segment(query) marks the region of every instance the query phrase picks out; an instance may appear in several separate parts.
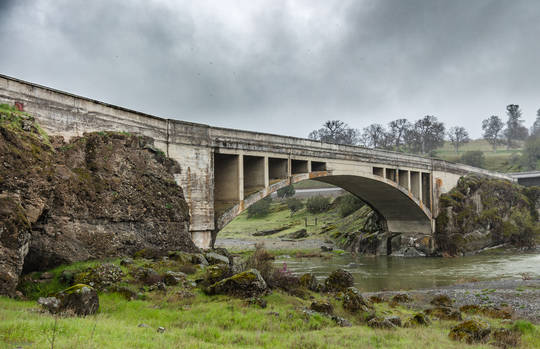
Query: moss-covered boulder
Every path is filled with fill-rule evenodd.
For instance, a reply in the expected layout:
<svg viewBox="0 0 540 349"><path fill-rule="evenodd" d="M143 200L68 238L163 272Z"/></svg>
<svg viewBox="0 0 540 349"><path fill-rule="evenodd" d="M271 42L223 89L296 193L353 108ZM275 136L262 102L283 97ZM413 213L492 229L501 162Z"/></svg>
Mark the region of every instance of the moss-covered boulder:
<svg viewBox="0 0 540 349"><path fill-rule="evenodd" d="M353 277L351 273L343 269L337 269L330 274L325 281L324 285L325 291L330 292L334 292L345 291L348 287L352 287L354 285L354 281Z"/></svg>
<svg viewBox="0 0 540 349"><path fill-rule="evenodd" d="M301 286L307 289L315 292L319 291L320 287L316 277L313 273L306 273L302 275L301 275L299 279L300 286Z"/></svg>
<svg viewBox="0 0 540 349"><path fill-rule="evenodd" d="M409 294L405 293L400 293L395 295L391 298L391 302L398 303L407 303L412 301L412 299Z"/></svg>
<svg viewBox="0 0 540 349"><path fill-rule="evenodd" d="M472 319L463 322L453 327L449 333L449 337L454 340L465 342L470 344L480 342L486 342L489 338L491 330L490 325L486 322L478 320Z"/></svg>
<svg viewBox="0 0 540 349"><path fill-rule="evenodd" d="M205 254L205 257L209 264L213 265L220 264L224 264L229 265L230 261L229 258L223 255L213 252L209 252Z"/></svg>
<svg viewBox="0 0 540 349"><path fill-rule="evenodd" d="M267 285L259 272L255 269L251 269L237 274L222 280L206 288L204 292L211 295L218 294L225 294L245 298L261 296L267 292Z"/></svg>
<svg viewBox="0 0 540 349"><path fill-rule="evenodd" d="M212 265L206 268L204 276L201 283L205 286L208 286L220 281L231 276L231 270L229 266L225 264L219 264L215 265Z"/></svg>
<svg viewBox="0 0 540 349"><path fill-rule="evenodd" d="M424 311L426 315L437 318L443 320L461 321L462 317L461 312L456 310L449 307L435 307L433 308L427 309Z"/></svg>
<svg viewBox="0 0 540 349"><path fill-rule="evenodd" d="M367 321L367 325L372 328L381 329L393 329L397 327L389 318L375 317Z"/></svg>
<svg viewBox="0 0 540 349"><path fill-rule="evenodd" d="M449 192L440 196L438 209L439 213L436 222L435 242L440 253L451 255L461 255L477 251L487 247L508 243L521 247L534 247L536 238L540 232L537 207L540 196L540 187L524 187L506 180L483 177L476 175L469 175L459 179L456 187Z"/></svg>
<svg viewBox="0 0 540 349"><path fill-rule="evenodd" d="M327 300L316 300L311 303L310 308L312 310L321 313L331 315L334 313L334 308L332 304Z"/></svg>
<svg viewBox="0 0 540 349"><path fill-rule="evenodd" d="M54 297L40 298L37 302L52 313L72 313L81 316L91 315L96 313L99 308L99 298L95 289L88 285L82 284L78 284L57 293Z"/></svg>
<svg viewBox="0 0 540 349"><path fill-rule="evenodd" d="M372 304L361 294L359 290L354 287L350 287L345 290L342 300L344 309L352 313L357 313L355 312L361 311L366 312L373 308Z"/></svg>
<svg viewBox="0 0 540 349"><path fill-rule="evenodd" d="M408 319L405 323L405 327L410 327L429 326L431 323L431 321L427 315L423 313L416 313Z"/></svg>
<svg viewBox="0 0 540 349"><path fill-rule="evenodd" d="M437 306L447 307L451 307L453 302L451 298L447 295L443 294L441 294L434 296L434 297L430 302L430 304Z"/></svg>

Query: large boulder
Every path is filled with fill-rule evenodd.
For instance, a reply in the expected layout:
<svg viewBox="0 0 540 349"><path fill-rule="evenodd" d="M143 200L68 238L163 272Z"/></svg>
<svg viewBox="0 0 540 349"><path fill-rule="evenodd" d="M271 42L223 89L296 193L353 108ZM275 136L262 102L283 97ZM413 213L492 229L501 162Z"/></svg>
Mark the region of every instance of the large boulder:
<svg viewBox="0 0 540 349"><path fill-rule="evenodd" d="M343 308L348 311L354 313L360 311L366 312L373 308L371 304L365 297L361 295L360 291L354 287L348 287L344 293L343 298Z"/></svg>
<svg viewBox="0 0 540 349"><path fill-rule="evenodd" d="M210 295L217 294L225 294L245 298L261 296L267 292L267 284L259 272L255 269L249 269L249 270L236 274L228 278L222 280L206 288L205 292Z"/></svg>
<svg viewBox="0 0 540 349"><path fill-rule="evenodd" d="M452 328L449 334L449 337L454 340L467 342L468 343L486 342L488 340L491 330L490 325L486 322L478 320L472 319L460 323Z"/></svg>
<svg viewBox="0 0 540 349"><path fill-rule="evenodd" d="M13 295L20 273L48 270L62 264L69 264L83 260L130 256L143 249L172 250L199 252L189 235L189 210L181 188L174 179L181 171L180 165L156 149L151 138L115 132L95 132L72 138L67 144L60 138L46 137L30 116L0 107L0 294Z"/></svg>
<svg viewBox="0 0 540 349"><path fill-rule="evenodd" d="M229 265L230 261L228 257L219 254L214 252L210 252L206 253L205 257L208 263L212 265L219 264L224 264Z"/></svg>
<svg viewBox="0 0 540 349"><path fill-rule="evenodd" d="M317 312L325 314L332 315L334 311L333 305L328 301L326 300L316 300L311 303L310 309Z"/></svg>
<svg viewBox="0 0 540 349"><path fill-rule="evenodd" d="M225 264L217 264L209 266L205 269L205 273L202 281L203 285L208 286L220 281L231 276L231 270L229 266Z"/></svg>
<svg viewBox="0 0 540 349"><path fill-rule="evenodd" d="M88 285L78 284L59 292L53 297L41 298L37 301L51 313L72 312L77 315L82 316L95 314L99 308L99 298L95 289Z"/></svg>
<svg viewBox="0 0 540 349"><path fill-rule="evenodd" d="M354 284L354 280L352 274L342 269L337 269L331 273L325 281L325 290L328 292L337 292L346 290L348 287L352 287Z"/></svg>

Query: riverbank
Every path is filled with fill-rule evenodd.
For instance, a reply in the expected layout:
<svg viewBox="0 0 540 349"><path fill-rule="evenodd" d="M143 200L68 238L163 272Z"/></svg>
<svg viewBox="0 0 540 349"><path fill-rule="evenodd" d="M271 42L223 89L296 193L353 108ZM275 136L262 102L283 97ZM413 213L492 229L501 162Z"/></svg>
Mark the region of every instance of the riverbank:
<svg viewBox="0 0 540 349"><path fill-rule="evenodd" d="M361 292L359 300L368 300L363 311L353 308L343 293L330 288L326 277L319 278L317 288L310 284L301 284L279 260L274 264L279 276L267 271L269 259L258 257L261 274L270 276L268 288L256 297L208 293L207 282L215 277L215 271L228 268L221 260L232 262L229 267L236 272L254 265L249 252L234 254L219 249L205 254L204 260L199 254L171 253L165 258L143 251L132 259L84 262L56 268L47 272L26 275L22 286L23 298L18 300L0 297L0 348L117 348L121 347L144 348L223 348L249 347L270 348L333 348L352 347L371 348L382 347L405 348L463 348L465 343L451 339L448 334L463 320L471 319L490 326L490 333L508 333L519 348L534 348L540 346L540 327L529 322L536 319L530 315L537 311L539 279L523 283L500 281L496 283L474 283L421 290L370 292ZM51 315L36 303L36 297L50 295L75 282L91 282L99 292L100 311L84 318L70 314ZM483 308L474 314L459 309L462 304L505 308L504 301L510 307L530 307L530 312L511 311L510 316L494 312L483 313ZM432 299L441 294L449 294L453 318L445 319L439 314L432 315ZM488 348L500 341L494 334L474 343L470 348ZM429 313L426 324L413 324L417 317L424 318ZM518 297L522 297L516 305L504 297ZM324 259L342 258L326 252ZM382 319L393 319L397 325L390 325ZM212 265L199 264L207 259Z"/></svg>

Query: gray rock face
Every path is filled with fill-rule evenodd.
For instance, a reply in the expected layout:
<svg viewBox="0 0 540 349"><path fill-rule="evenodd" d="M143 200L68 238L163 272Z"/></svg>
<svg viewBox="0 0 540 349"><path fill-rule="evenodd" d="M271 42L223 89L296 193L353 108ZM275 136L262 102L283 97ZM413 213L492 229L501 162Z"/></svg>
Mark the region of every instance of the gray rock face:
<svg viewBox="0 0 540 349"><path fill-rule="evenodd" d="M222 280L206 288L205 292L208 294L224 294L246 298L261 296L267 292L267 284L257 269L251 269Z"/></svg>
<svg viewBox="0 0 540 349"><path fill-rule="evenodd" d="M93 133L73 138L67 145L59 137L51 138L51 143L46 142L35 127L27 127L34 122L31 117L26 119L24 129L5 127L11 116L3 114L0 121L0 254L0 294L13 295L24 266L24 272L48 270L61 264L69 264L83 260L130 256L140 250L149 248L198 252L189 235L189 210L181 188L175 184L174 174L181 172L179 164L147 149L153 142L151 138L108 132Z"/></svg>

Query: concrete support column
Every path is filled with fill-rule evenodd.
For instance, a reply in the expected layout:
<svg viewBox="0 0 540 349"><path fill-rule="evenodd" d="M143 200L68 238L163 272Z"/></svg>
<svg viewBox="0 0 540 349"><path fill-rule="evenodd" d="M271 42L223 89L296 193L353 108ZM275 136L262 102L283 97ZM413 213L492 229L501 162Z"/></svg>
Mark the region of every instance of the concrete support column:
<svg viewBox="0 0 540 349"><path fill-rule="evenodd" d="M265 188L268 188L269 186L269 161L268 156L265 156L264 159L264 184Z"/></svg>
<svg viewBox="0 0 540 349"><path fill-rule="evenodd" d="M308 168L308 173L312 172L312 161L310 160L308 160L308 166L307 164Z"/></svg>
<svg viewBox="0 0 540 349"><path fill-rule="evenodd" d="M422 177L422 172L419 172L418 181L419 194L418 198L421 203L423 203L423 194Z"/></svg>
<svg viewBox="0 0 540 349"><path fill-rule="evenodd" d="M244 163L243 154L238 155L238 200L243 202L244 198Z"/></svg>

